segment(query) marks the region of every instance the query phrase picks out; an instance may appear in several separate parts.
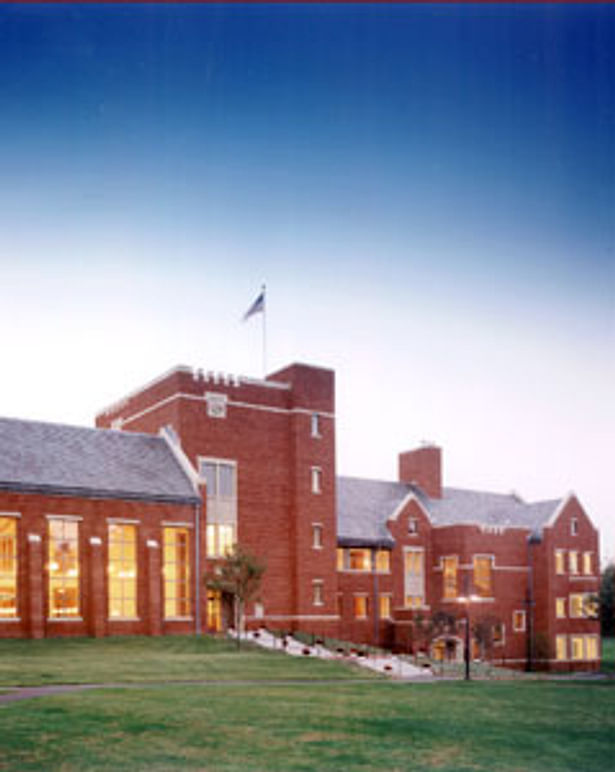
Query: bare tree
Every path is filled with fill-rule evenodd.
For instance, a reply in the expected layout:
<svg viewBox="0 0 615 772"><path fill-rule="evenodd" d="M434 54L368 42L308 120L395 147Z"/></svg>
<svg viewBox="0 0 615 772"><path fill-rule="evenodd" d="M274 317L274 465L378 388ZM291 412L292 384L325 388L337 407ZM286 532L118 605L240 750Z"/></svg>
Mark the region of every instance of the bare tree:
<svg viewBox="0 0 615 772"><path fill-rule="evenodd" d="M233 549L210 570L206 574L204 578L205 584L208 589L218 591L232 599L237 646L238 650L240 647L240 638L244 625L245 610L246 604L256 596L260 588L262 577L266 568L264 563L257 557L238 545L234 545Z"/></svg>

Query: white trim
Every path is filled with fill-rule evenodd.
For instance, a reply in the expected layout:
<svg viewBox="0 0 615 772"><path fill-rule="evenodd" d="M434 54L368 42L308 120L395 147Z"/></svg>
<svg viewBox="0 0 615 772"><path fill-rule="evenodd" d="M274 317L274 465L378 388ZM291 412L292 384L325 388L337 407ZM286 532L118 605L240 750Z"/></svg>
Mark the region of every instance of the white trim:
<svg viewBox="0 0 615 772"><path fill-rule="evenodd" d="M190 522L186 522L162 521L161 526L167 528L177 527L184 528L194 528L194 523Z"/></svg>
<svg viewBox="0 0 615 772"><path fill-rule="evenodd" d="M198 402L207 402L206 397L202 395L189 394L182 392L178 392L164 398L153 404L148 406L137 412L122 418L122 427L164 406L177 399L185 399ZM288 408L273 406L228 399L227 406L289 415L296 414L303 414L312 415L315 410L300 407ZM321 417L335 419L335 413L320 411L317 413Z"/></svg>
<svg viewBox="0 0 615 772"><path fill-rule="evenodd" d="M63 520L72 521L76 522L83 521L83 516L73 515L60 515L49 514L45 515L46 519L51 520Z"/></svg>
<svg viewBox="0 0 615 772"><path fill-rule="evenodd" d="M11 623L18 623L22 621L20 617L6 617L0 616L0 624L2 624L6 622Z"/></svg>
<svg viewBox="0 0 615 772"><path fill-rule="evenodd" d="M521 633L526 632L527 628L527 615L525 609L513 609L512 616L512 629L513 633ZM515 627L515 614L521 614L523 622L521 627Z"/></svg>
<svg viewBox="0 0 615 772"><path fill-rule="evenodd" d="M61 623L70 622L82 622L84 621L83 617L79 616L77 617L47 617L47 622L63 622Z"/></svg>
<svg viewBox="0 0 615 772"><path fill-rule="evenodd" d="M8 512L0 511L0 517L6 517L21 518L21 512Z"/></svg>
<svg viewBox="0 0 615 772"><path fill-rule="evenodd" d="M309 620L326 621L340 621L340 615L311 615L307 614L301 615L283 615L267 614L261 619L266 619L279 621L290 620L305 621ZM246 616L246 619L253 620L257 618L253 616Z"/></svg>
<svg viewBox="0 0 615 772"><path fill-rule="evenodd" d="M311 494L318 495L322 494L323 488L322 489L323 477L323 469L319 466L310 466L310 484Z"/></svg>
<svg viewBox="0 0 615 772"><path fill-rule="evenodd" d="M41 543L42 539L41 535L34 533L30 533L27 535L27 539L28 543Z"/></svg>
<svg viewBox="0 0 615 772"><path fill-rule="evenodd" d="M194 616L175 616L173 617L164 617L162 622L194 622Z"/></svg>
<svg viewBox="0 0 615 772"><path fill-rule="evenodd" d="M92 546L102 546L102 538L97 536L93 536L89 538L89 544Z"/></svg>
<svg viewBox="0 0 615 772"><path fill-rule="evenodd" d="M199 488L200 478L198 472L191 463L188 457L183 450L180 442L174 442L166 426L162 426L158 433L165 441L175 458L191 481L195 493L199 494Z"/></svg>
<svg viewBox="0 0 615 772"><path fill-rule="evenodd" d="M107 415L120 409L126 405L131 399L139 395L167 379L171 376L182 372L189 374L193 374L192 368L184 365L178 365L167 370L162 374L148 381L142 386L132 390L123 397L117 400L101 410L99 415Z"/></svg>
<svg viewBox="0 0 615 772"><path fill-rule="evenodd" d="M431 520L428 512L418 497L411 491L404 498L398 505L391 515L387 518L387 522L397 520L400 514L407 505L408 504L413 501L417 503L420 509L431 524Z"/></svg>
<svg viewBox="0 0 615 772"><path fill-rule="evenodd" d="M140 525L141 521L137 519L133 519L115 518L108 517L106 519L108 523L112 523L131 525Z"/></svg>
<svg viewBox="0 0 615 772"><path fill-rule="evenodd" d="M108 616L106 620L110 623L117 622L140 622L142 618L138 617L116 617Z"/></svg>
<svg viewBox="0 0 615 772"><path fill-rule="evenodd" d="M495 571L514 571L529 572L529 566L501 566L496 564L495 560L495 556L494 556L492 568Z"/></svg>
<svg viewBox="0 0 615 772"><path fill-rule="evenodd" d="M147 539L146 542L146 547L149 548L156 549L160 547L160 545L158 541L154 539Z"/></svg>
<svg viewBox="0 0 615 772"><path fill-rule="evenodd" d="M563 497L547 522L543 527L552 527L559 517L565 508L575 495L574 492L571 491Z"/></svg>

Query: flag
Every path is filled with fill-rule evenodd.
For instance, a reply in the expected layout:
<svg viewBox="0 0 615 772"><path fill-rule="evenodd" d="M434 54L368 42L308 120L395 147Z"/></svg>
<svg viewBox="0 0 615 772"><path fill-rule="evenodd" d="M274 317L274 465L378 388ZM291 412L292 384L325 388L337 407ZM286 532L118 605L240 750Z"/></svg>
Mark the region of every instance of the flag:
<svg viewBox="0 0 615 772"><path fill-rule="evenodd" d="M262 291L251 305L243 316L242 321L246 321L252 316L258 313L264 312L265 308L265 288L263 287Z"/></svg>

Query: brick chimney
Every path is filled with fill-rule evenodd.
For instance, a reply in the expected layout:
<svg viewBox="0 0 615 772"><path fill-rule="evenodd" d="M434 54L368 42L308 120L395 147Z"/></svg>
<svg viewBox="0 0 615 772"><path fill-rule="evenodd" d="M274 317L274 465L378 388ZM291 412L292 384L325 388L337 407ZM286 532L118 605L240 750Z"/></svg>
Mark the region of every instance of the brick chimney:
<svg viewBox="0 0 615 772"><path fill-rule="evenodd" d="M399 481L405 483L412 483L420 487L423 492L432 498L442 498L441 465L441 449L434 445L424 445L422 447L399 454Z"/></svg>

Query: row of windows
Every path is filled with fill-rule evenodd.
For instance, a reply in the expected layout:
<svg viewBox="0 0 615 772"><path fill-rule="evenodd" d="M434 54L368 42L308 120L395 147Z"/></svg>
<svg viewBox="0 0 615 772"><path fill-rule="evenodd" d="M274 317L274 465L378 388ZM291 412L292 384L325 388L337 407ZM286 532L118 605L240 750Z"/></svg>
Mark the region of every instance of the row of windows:
<svg viewBox="0 0 615 772"><path fill-rule="evenodd" d="M557 635L555 640L556 644L556 660L591 661L599 659L599 645L598 636L594 635Z"/></svg>
<svg viewBox="0 0 615 772"><path fill-rule="evenodd" d="M591 593L571 593L568 599L568 610L570 618L596 618L598 615L598 602L595 594ZM558 597L556 600L556 618L566 618L566 597Z"/></svg>
<svg viewBox="0 0 615 772"><path fill-rule="evenodd" d="M472 565L473 571L472 594L482 597L491 597L493 593L492 575L493 569L493 556L474 555ZM460 596L459 587L459 561L458 556L447 556L442 558L443 586L443 599L456 599Z"/></svg>
<svg viewBox="0 0 615 772"><path fill-rule="evenodd" d="M46 566L48 577L48 616L52 619L78 619L81 613L79 527L79 519L50 516L48 520L48 541ZM110 619L137 619L137 579L138 569L137 546L137 529L134 524L110 523L108 527L108 559L107 568L108 590L108 615ZM184 527L163 527L164 618L186 617L191 615L191 567L189 530ZM15 517L0 516L0 618L17 618L17 534Z"/></svg>
<svg viewBox="0 0 615 772"><path fill-rule="evenodd" d="M391 562L391 551L385 549L353 548L337 548L337 571L356 571L369 572L374 569L379 573L389 573Z"/></svg>
<svg viewBox="0 0 615 772"><path fill-rule="evenodd" d="M561 549L555 549L555 573L563 576L566 572L566 553L568 557L568 572L572 575L579 575L582 567L582 575L593 575L592 552L588 551L581 553L575 550L568 551Z"/></svg>
<svg viewBox="0 0 615 772"><path fill-rule="evenodd" d="M371 598L366 594L356 594L352 596L352 605L353 617L358 620L366 619L370 616L371 608ZM380 594L377 596L378 602L378 615L379 619L391 619L391 594ZM337 597L337 611L340 618L343 614L343 596L340 592Z"/></svg>

